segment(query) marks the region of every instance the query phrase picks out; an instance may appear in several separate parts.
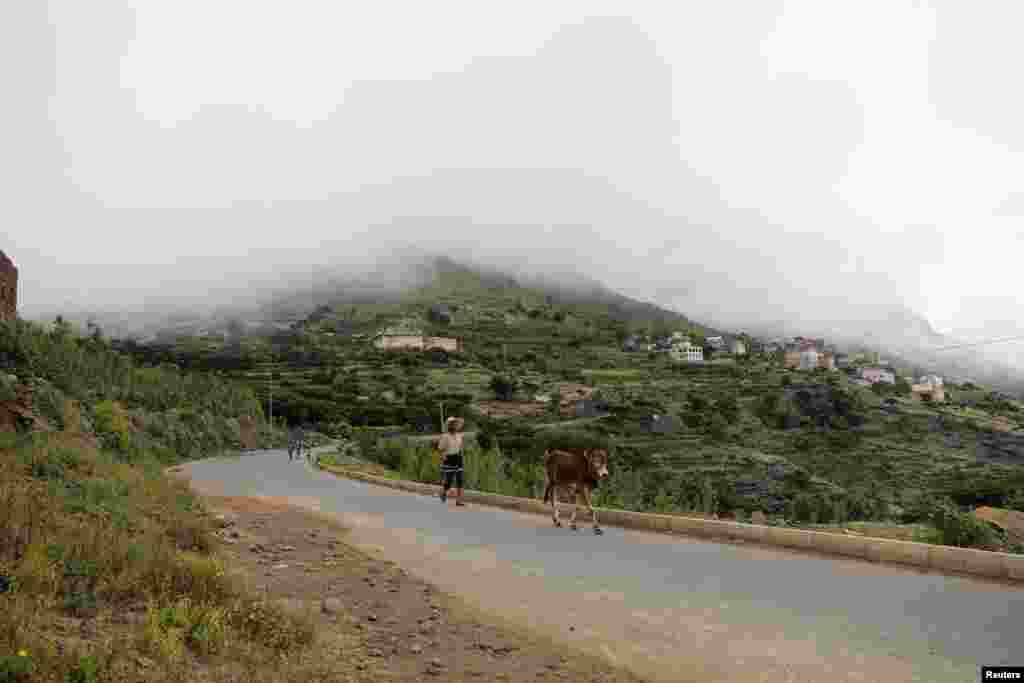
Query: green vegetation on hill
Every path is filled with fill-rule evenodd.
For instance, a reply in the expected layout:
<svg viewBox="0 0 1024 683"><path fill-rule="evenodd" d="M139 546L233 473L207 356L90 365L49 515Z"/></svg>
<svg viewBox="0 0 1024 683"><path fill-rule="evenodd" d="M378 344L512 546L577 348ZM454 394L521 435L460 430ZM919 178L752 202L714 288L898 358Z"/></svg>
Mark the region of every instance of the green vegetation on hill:
<svg viewBox="0 0 1024 683"><path fill-rule="evenodd" d="M357 439L368 455L408 472L428 472L419 455L402 455L400 445L378 448L398 431L409 433L425 424L437 431L443 414L467 417L467 430L480 432L482 459L501 448L498 467L509 491L526 488L548 440L589 438L610 445L614 476L600 494L601 503L639 510L694 511L745 516L759 510L796 524L862 521L933 524L980 504L1010 506L1024 492L1024 458L990 458L982 442L1001 439L988 426L996 413L1024 424L1020 402L998 398L982 389L950 385L946 389L955 401L971 397L975 406L912 403L904 386L864 389L839 372L783 370L778 356L732 357L718 354L702 365L673 364L665 354L622 351L622 341L629 335L656 336L678 331L699 339L712 333L675 314L609 294L530 286L448 263L439 265L429 283L375 303L338 294L288 331L268 336L248 335L230 343L188 340L162 348L135 349L134 354L166 353L188 367L220 369L250 385L266 409L271 386L275 413L289 420L364 427ZM442 363L421 352L382 352L372 347L372 336L393 325L462 339L465 350ZM558 387L568 381L593 386L611 415L577 421L557 414ZM489 419L471 409L475 402L498 399L530 400L544 393L554 400L540 417ZM449 322L428 313L438 303L448 307ZM884 398L895 398L896 406L882 411ZM653 414L671 419L655 427Z"/></svg>
<svg viewBox="0 0 1024 683"><path fill-rule="evenodd" d="M0 682L97 683L101 681L249 681L320 680L325 657L316 648L312 621L250 592L217 558L213 534L215 521L186 485L164 475L167 465L238 448L238 415L263 415L252 391L208 373L184 373L172 366L141 367L99 337L79 338L59 319L50 331L23 321L0 323L0 409L24 408L24 385L33 388L31 406L52 428L0 432ZM281 438L262 421L258 437L264 445Z"/></svg>
<svg viewBox="0 0 1024 683"><path fill-rule="evenodd" d="M63 429L65 399L79 401L83 431L94 434L106 446L121 453L126 460L140 453L154 454L170 464L180 459L208 455L240 447L238 417L253 416L261 427L260 437L269 443L275 437L266 428L261 407L252 389L206 372L186 372L167 362L146 368L127 354L119 352L97 334L87 338L77 336L65 322L59 319L48 332L36 324L19 320L0 325L0 384L12 399L16 380L32 388L32 407L57 430Z"/></svg>

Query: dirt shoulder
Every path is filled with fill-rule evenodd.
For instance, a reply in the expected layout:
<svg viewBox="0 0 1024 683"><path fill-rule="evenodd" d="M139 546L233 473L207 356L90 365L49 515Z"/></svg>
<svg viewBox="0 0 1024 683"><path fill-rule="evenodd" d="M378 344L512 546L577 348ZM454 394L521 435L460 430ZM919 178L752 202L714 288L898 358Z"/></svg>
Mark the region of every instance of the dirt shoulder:
<svg viewBox="0 0 1024 683"><path fill-rule="evenodd" d="M345 542L346 531L327 518L274 499L206 497L206 506L221 516L222 554L242 580L288 608L313 614L322 637L343 642L349 680L423 681L431 679L453 681L642 681L636 675L613 667L603 658L579 652L489 614L414 577L392 562L374 558Z"/></svg>

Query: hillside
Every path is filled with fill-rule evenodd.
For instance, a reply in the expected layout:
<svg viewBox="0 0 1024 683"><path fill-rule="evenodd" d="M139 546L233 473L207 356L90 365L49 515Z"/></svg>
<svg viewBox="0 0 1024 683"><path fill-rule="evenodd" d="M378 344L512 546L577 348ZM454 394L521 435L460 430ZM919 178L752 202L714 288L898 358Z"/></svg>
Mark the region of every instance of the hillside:
<svg viewBox="0 0 1024 683"><path fill-rule="evenodd" d="M799 335L829 338L842 350L867 349L878 351L901 366L915 368L915 375L935 373L948 377L984 383L1001 390L1024 396L1024 370L986 356L984 347L959 347L963 341L937 332L923 316L903 306L885 307L867 307L855 318L821 322L803 327L783 322L742 321L743 328L751 333L768 337L781 337Z"/></svg>
<svg viewBox="0 0 1024 683"><path fill-rule="evenodd" d="M131 347L137 356L173 358L187 367L221 370L251 385L267 409L272 388L274 414L287 420L318 422L326 432L351 438L364 456L428 479L435 475L421 452L400 436L438 428L442 413L464 415L484 446L500 448L500 462L487 478L507 492L531 496L542 477L537 464L545 446L561 439L610 444L615 454L616 476L602 494L602 504L641 510L706 510L740 516L759 510L799 524L833 521L914 523L956 518L976 504L1020 506L1024 489L1024 440L996 429L992 417L1005 416L1013 430L1024 424L1022 404L971 385L947 384L948 404L922 404L911 401L905 385L871 390L853 384L845 373L785 371L775 356L720 357L698 366L674 364L663 354L623 352L620 341L631 333L710 332L675 314L580 283L525 282L442 259L408 280L419 284L395 288L373 302L364 299L368 286L322 292L323 302L274 333L180 338L173 344ZM462 339L465 352L437 359L421 352L384 352L372 347L374 334L395 327ZM560 391L571 384L586 385L610 414L562 415L558 409ZM500 419L483 416L485 409L504 406L531 417ZM427 312L436 303L448 306L449 322L432 321ZM671 418L654 427L653 414Z"/></svg>
<svg viewBox="0 0 1024 683"><path fill-rule="evenodd" d="M164 476L164 468L187 459L235 451L247 440L250 446L268 445L281 440L264 422L252 392L209 374L189 374L172 367L141 367L97 336L81 338L59 319L49 332L27 321L0 322L0 681L68 682L186 680L281 680L297 675L308 681L323 664L311 623L247 589L224 565L217 551L216 520L187 487ZM258 418L247 429L246 417Z"/></svg>

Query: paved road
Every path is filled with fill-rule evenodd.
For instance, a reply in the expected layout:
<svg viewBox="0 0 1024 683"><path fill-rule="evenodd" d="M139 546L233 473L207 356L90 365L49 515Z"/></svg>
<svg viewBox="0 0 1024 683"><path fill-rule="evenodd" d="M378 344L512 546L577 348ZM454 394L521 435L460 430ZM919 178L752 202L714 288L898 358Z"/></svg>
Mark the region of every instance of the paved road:
<svg viewBox="0 0 1024 683"><path fill-rule="evenodd" d="M490 508L444 506L438 500L335 477L289 461L282 450L191 463L183 468L199 491L215 494L281 496L339 518L352 529L352 541L401 563L405 568L484 607L586 648L598 649L609 658L658 680L843 681L977 681L981 665L1024 664L1024 590L974 579L950 577L856 561L808 556L780 549L739 546L610 528L604 536L553 528L546 518Z"/></svg>

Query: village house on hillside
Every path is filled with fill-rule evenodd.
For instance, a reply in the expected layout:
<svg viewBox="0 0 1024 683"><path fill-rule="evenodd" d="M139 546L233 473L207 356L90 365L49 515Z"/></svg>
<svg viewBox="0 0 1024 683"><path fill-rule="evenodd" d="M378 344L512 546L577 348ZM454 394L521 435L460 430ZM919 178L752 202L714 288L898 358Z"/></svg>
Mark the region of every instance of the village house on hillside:
<svg viewBox="0 0 1024 683"><path fill-rule="evenodd" d="M669 352L670 359L676 362L680 362L699 363L704 361L703 348L695 345L688 339L686 339L672 346Z"/></svg>
<svg viewBox="0 0 1024 683"><path fill-rule="evenodd" d="M835 355L833 347L826 347L823 339L815 339L800 337L795 337L791 342L785 343L783 359L783 366L788 369L812 370L817 369L836 370Z"/></svg>
<svg viewBox="0 0 1024 683"><path fill-rule="evenodd" d="M400 350L432 351L439 350L448 353L455 353L463 351L462 339L456 338L427 336L409 331L387 330L374 337L373 344L376 348L387 351Z"/></svg>
<svg viewBox="0 0 1024 683"><path fill-rule="evenodd" d="M0 250L0 321L17 319L17 290L18 270L14 263Z"/></svg>
<svg viewBox="0 0 1024 683"><path fill-rule="evenodd" d="M559 387L559 412L562 417L570 418L599 417L608 414L609 408L607 403L597 398L595 394L596 390L592 387L580 384L564 384Z"/></svg>
<svg viewBox="0 0 1024 683"><path fill-rule="evenodd" d="M936 375L928 375L921 377L918 382L912 385L912 398L919 401L930 402L945 402L945 396L943 379Z"/></svg>
<svg viewBox="0 0 1024 683"><path fill-rule="evenodd" d="M783 367L787 369L796 369L801 367L801 352L798 345L790 343L785 345L783 351Z"/></svg>
<svg viewBox="0 0 1024 683"><path fill-rule="evenodd" d="M799 368L802 370L812 370L818 367L819 359L819 354L817 350L813 348L799 351Z"/></svg>
<svg viewBox="0 0 1024 683"><path fill-rule="evenodd" d="M746 343L738 336L727 335L723 337L724 343L723 349L733 355L745 355L748 351Z"/></svg>

